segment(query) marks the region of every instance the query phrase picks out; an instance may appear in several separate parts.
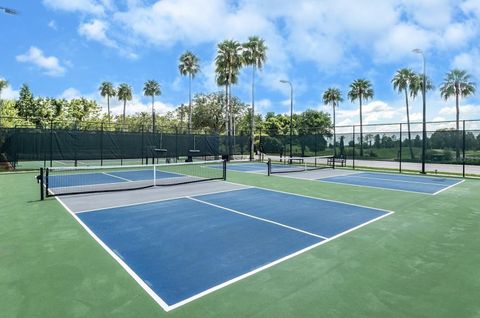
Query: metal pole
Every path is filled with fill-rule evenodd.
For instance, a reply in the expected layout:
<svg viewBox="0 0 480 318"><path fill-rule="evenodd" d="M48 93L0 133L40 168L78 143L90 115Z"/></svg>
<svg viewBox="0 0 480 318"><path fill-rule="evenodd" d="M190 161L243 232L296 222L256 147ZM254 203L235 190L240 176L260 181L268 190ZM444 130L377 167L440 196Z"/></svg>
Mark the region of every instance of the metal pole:
<svg viewBox="0 0 480 318"><path fill-rule="evenodd" d="M422 135L422 169L421 174L425 174L425 168L426 146L426 140L427 136L426 129L426 60L425 55L423 51L419 49L414 49L413 52L422 55L423 65L423 85L422 89L423 109L423 117L422 124L423 128Z"/></svg>
<svg viewBox="0 0 480 318"><path fill-rule="evenodd" d="M465 178L465 162L466 158L465 154L466 150L466 135L465 124L465 120L463 120L463 151L462 174L463 178Z"/></svg>
<svg viewBox="0 0 480 318"><path fill-rule="evenodd" d="M355 169L355 125L353 125L353 157L352 161L353 169Z"/></svg>
<svg viewBox="0 0 480 318"><path fill-rule="evenodd" d="M289 82L291 90L291 100L290 117L290 158L292 158L293 157L292 152L292 142L293 124L293 85Z"/></svg>
<svg viewBox="0 0 480 318"><path fill-rule="evenodd" d="M400 136L399 153L399 173L402 173L402 125L400 122Z"/></svg>

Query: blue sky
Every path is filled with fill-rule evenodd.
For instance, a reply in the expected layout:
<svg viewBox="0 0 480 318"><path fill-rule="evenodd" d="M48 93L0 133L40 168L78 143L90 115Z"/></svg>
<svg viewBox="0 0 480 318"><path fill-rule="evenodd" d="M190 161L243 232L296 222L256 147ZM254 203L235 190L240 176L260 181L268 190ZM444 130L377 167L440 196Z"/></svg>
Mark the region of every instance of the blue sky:
<svg viewBox="0 0 480 318"><path fill-rule="evenodd" d="M410 51L415 48L423 48L427 57L427 70L437 89L447 71L455 67L469 70L475 83L480 81L480 0L371 0L363 1L345 0L327 1L243 0L233 1L211 0L171 0L153 1L131 0L48 0L36 1L0 0L0 5L17 9L22 13L18 16L0 15L0 77L8 79L10 86L2 93L4 98L15 98L22 83L28 83L35 95L71 98L81 96L98 100L100 105L106 104L96 91L101 81L107 80L116 83L126 82L133 86L135 97L129 106L129 112L148 111L149 100L141 95L144 81L150 79L160 81L163 94L157 99L156 108L159 112L171 111L180 104L188 102L187 79L178 74L178 58L186 50L192 50L201 59L201 72L193 82L193 92L210 92L220 90L215 84L214 63L217 43L225 39L244 41L251 35L257 35L265 39L268 48L266 65L258 77L256 104L260 113L271 111L283 113L289 111L289 88L278 80L287 78L293 83L295 91L295 111L311 108L330 111L321 104L321 95L327 87L338 86L345 95L352 80L359 78L369 79L374 84L375 96L364 108L365 123L382 123L405 121L405 111L403 97L393 91L390 82L395 70L406 66L421 72L421 57ZM455 116L453 101L443 102L437 90L428 95L428 120L453 120ZM358 106L346 100L339 108L337 124L354 124L358 122ZM477 95L462 101L461 119L480 118L480 86ZM232 92L246 102L250 101L250 70L246 68ZM421 100L412 103L412 120L421 120ZM114 103L113 112L121 113L120 103Z"/></svg>

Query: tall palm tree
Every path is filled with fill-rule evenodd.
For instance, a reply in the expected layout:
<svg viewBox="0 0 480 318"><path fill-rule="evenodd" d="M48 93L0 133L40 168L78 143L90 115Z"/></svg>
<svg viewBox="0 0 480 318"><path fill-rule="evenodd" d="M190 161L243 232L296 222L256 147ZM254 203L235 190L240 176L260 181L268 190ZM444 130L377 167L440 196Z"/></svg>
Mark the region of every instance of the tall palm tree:
<svg viewBox="0 0 480 318"><path fill-rule="evenodd" d="M111 82L105 81L101 83L99 88L100 94L102 97L107 98L107 114L108 120L110 123L110 98L116 96L116 90Z"/></svg>
<svg viewBox="0 0 480 318"><path fill-rule="evenodd" d="M363 156L363 124L362 111L363 101L367 101L369 99L373 98L374 94L374 91L370 82L370 81L363 79L356 79L350 86L350 90L348 93L348 97L352 103L353 102L359 99L360 125L360 156Z"/></svg>
<svg viewBox="0 0 480 318"><path fill-rule="evenodd" d="M199 60L192 52L188 51L183 54L180 57L178 66L180 74L184 76L188 75L189 79L189 102L188 125L188 129L190 133L192 124L192 101L191 86L192 80L199 71L200 69Z"/></svg>
<svg viewBox="0 0 480 318"><path fill-rule="evenodd" d="M441 97L447 101L450 97L455 97L456 109L456 130L457 134L456 143L456 155L457 161L460 157L459 144L459 120L460 115L459 102L460 98L468 97L469 96L475 94L476 87L475 83L470 81L470 75L464 70L454 69L447 73L442 84L440 88Z"/></svg>
<svg viewBox="0 0 480 318"><path fill-rule="evenodd" d="M124 83L123 83L119 85L117 93L118 100L123 101L124 104L123 109L123 125L125 124L126 106L126 102L132 100L132 89L128 84Z"/></svg>
<svg viewBox="0 0 480 318"><path fill-rule="evenodd" d="M217 84L221 86L225 86L226 104L225 104L227 123L227 129L229 138L233 134L234 134L232 110L230 106L231 92L231 85L238 83L238 77L240 70L243 65L242 46L238 41L230 40L226 40L218 44L217 51L217 55L215 60L216 64L216 68Z"/></svg>
<svg viewBox="0 0 480 318"><path fill-rule="evenodd" d="M252 85L251 92L252 96L251 119L251 128L250 126L251 133L250 140L251 138L250 153L250 160L253 160L254 146L254 134L255 124L254 120L255 112L255 74L257 69L261 70L266 59L266 55L267 47L262 39L257 36L252 36L248 38L248 42L243 44L243 57L245 65L249 65L252 66Z"/></svg>
<svg viewBox="0 0 480 318"><path fill-rule="evenodd" d="M145 82L143 90L145 96L151 96L152 100L152 131L154 134L155 130L155 117L154 102L154 98L155 96L159 96L161 93L160 87L159 83L154 80L149 80Z"/></svg>
<svg viewBox="0 0 480 318"><path fill-rule="evenodd" d="M330 105L332 106L333 114L334 146L334 156L336 156L336 119L335 110L337 106L338 108L339 103L343 101L343 99L341 91L337 88L329 88L324 92L323 97L323 101L324 105Z"/></svg>
<svg viewBox="0 0 480 318"><path fill-rule="evenodd" d="M409 146L410 153L411 159L414 159L414 155L412 146L411 135L410 117L409 108L409 88L412 87L412 84L415 80L416 75L415 72L408 68L404 68L397 71L394 76L391 82L393 86L394 90L400 93L404 92L405 96L405 100L407 121L407 125ZM402 142L400 139L400 143Z"/></svg>

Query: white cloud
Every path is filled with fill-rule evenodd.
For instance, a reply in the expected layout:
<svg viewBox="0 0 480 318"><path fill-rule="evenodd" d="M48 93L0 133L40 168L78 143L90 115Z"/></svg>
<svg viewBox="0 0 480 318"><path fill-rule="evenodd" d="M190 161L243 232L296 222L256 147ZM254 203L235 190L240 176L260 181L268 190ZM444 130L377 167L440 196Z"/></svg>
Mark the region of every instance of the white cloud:
<svg viewBox="0 0 480 318"><path fill-rule="evenodd" d="M12 100L17 99L19 95L19 91L18 90L14 90L10 84L2 90L0 94L0 98L3 99L8 100ZM0 79L3 79L4 81L4 78L0 77Z"/></svg>
<svg viewBox="0 0 480 318"><path fill-rule="evenodd" d="M80 98L83 97L80 91L79 90L72 87L70 87L62 92L62 94L58 97L69 100Z"/></svg>
<svg viewBox="0 0 480 318"><path fill-rule="evenodd" d="M468 104L466 105L460 105L460 117L463 118L472 118L472 116L480 116L480 105L474 105ZM439 114L442 115L447 115L450 117L452 117L456 115L456 107L454 106L448 106L440 109Z"/></svg>
<svg viewBox="0 0 480 318"><path fill-rule="evenodd" d="M473 14L477 16L477 18L480 18L480 2L477 0L465 0L460 6L464 13L469 14Z"/></svg>
<svg viewBox="0 0 480 318"><path fill-rule="evenodd" d="M104 8L102 4L106 4L108 2L102 1L101 2L93 0L43 0L43 4L48 7L52 8L56 10L60 10L72 12L83 12L92 14L97 15L104 15Z"/></svg>
<svg viewBox="0 0 480 318"><path fill-rule="evenodd" d="M46 75L53 76L61 76L65 74L66 70L60 63L58 58L54 56L45 56L42 50L36 47L32 46L26 53L16 56L16 61L24 63L30 63L34 65L43 70Z"/></svg>
<svg viewBox="0 0 480 318"><path fill-rule="evenodd" d="M49 20L48 27L49 27L54 30L57 30L57 25L55 20L51 20L50 22Z"/></svg>
<svg viewBox="0 0 480 318"><path fill-rule="evenodd" d="M108 28L108 24L100 19L95 19L89 22L81 24L78 29L79 34L85 37L90 40L99 42L109 47L116 48L117 44L112 40L107 37L106 32Z"/></svg>
<svg viewBox="0 0 480 318"><path fill-rule="evenodd" d="M474 49L469 52L463 52L454 57L452 64L452 68L458 68L468 70L468 72L472 74L475 78L480 80L480 49Z"/></svg>

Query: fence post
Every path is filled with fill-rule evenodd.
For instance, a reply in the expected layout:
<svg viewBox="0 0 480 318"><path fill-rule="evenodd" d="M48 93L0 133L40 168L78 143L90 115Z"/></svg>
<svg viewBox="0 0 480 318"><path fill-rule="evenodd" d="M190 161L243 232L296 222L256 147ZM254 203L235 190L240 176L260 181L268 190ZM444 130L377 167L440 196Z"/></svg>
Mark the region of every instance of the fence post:
<svg viewBox="0 0 480 318"><path fill-rule="evenodd" d="M54 166L53 165L53 120L51 120L50 123L50 167Z"/></svg>
<svg viewBox="0 0 480 318"><path fill-rule="evenodd" d="M464 179L465 177L465 170L466 152L466 132L465 128L466 128L465 124L465 120L463 120L463 154L462 171L462 175Z"/></svg>
<svg viewBox="0 0 480 318"><path fill-rule="evenodd" d="M104 124L102 121L101 125L101 129L100 144L100 154L101 166L103 166L103 146L104 130Z"/></svg>
<svg viewBox="0 0 480 318"><path fill-rule="evenodd" d="M353 125L353 149L352 164L354 170L355 168L355 125Z"/></svg>
<svg viewBox="0 0 480 318"><path fill-rule="evenodd" d="M402 125L400 122L400 134L399 139L400 137L399 152L399 173L402 173Z"/></svg>
<svg viewBox="0 0 480 318"><path fill-rule="evenodd" d="M143 166L144 162L144 155L145 157L144 148L145 148L144 145L144 126L142 123L141 134L141 163ZM147 163L148 165L148 162Z"/></svg>
<svg viewBox="0 0 480 318"><path fill-rule="evenodd" d="M178 130L178 126L175 126L175 153L176 161L180 160L179 159L178 152L178 136L179 132Z"/></svg>

